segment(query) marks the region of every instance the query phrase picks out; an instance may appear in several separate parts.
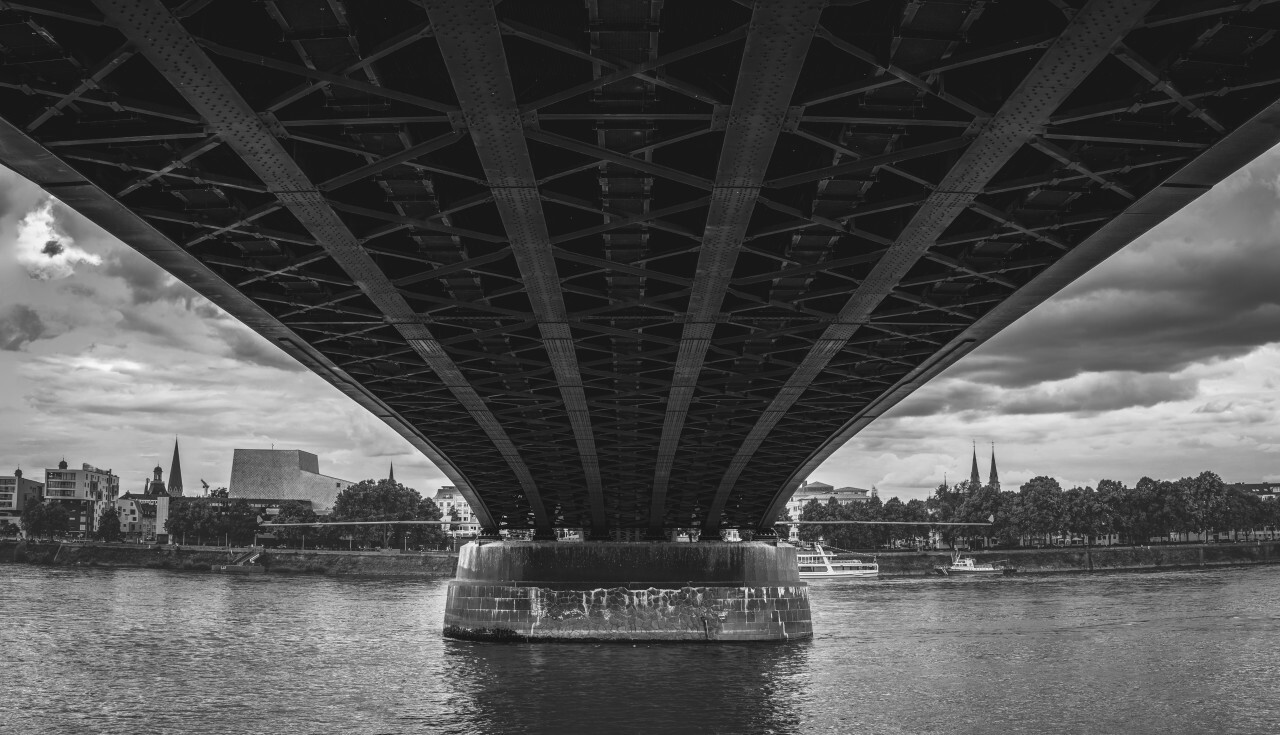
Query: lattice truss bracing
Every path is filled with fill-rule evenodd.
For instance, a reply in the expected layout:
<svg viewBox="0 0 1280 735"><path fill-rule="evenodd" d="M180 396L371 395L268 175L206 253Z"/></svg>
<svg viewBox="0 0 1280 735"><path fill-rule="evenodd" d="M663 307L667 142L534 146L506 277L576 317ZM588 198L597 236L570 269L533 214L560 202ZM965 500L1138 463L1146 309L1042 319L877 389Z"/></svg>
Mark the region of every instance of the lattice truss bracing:
<svg viewBox="0 0 1280 735"><path fill-rule="evenodd" d="M1117 0L866 0L464 2L451 0L92 0L0 2L0 157L228 309L397 428L466 489L487 527L633 529L767 525L803 476L876 415L1069 281L1277 140L1273 104L1280 95L1280 12L1268 2Z"/></svg>

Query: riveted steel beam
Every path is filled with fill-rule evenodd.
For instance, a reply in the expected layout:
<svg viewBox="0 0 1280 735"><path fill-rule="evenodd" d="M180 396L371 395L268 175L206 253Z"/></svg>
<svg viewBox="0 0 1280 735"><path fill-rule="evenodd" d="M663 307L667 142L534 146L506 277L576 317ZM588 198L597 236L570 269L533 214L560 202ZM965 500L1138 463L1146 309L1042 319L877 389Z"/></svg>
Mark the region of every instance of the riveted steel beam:
<svg viewBox="0 0 1280 735"><path fill-rule="evenodd" d="M899 283L956 218L974 204L980 193L1015 154L1034 139L1062 103L1110 53L1113 47L1144 19L1155 0L1091 0L1073 18L990 119L975 122L980 132L900 233L884 258L878 262L859 286L755 424L720 481L704 522L704 529L718 530L724 509L736 483L767 437L871 314L873 310L894 293ZM762 527L772 518L767 515L757 520Z"/></svg>
<svg viewBox="0 0 1280 735"><path fill-rule="evenodd" d="M663 527L667 491L685 422L714 332L717 317L730 284L737 258L769 163L783 127L801 71L825 4L823 0L792 2L762 0L755 5L739 71L713 187L689 305L676 360L655 467L648 522L649 532L657 535Z"/></svg>
<svg viewBox="0 0 1280 735"><path fill-rule="evenodd" d="M425 4L443 58L513 251L538 325L546 355L551 363L579 451L589 502L593 535L607 533L603 484L587 399L537 182L527 144L496 13L491 2L473 1L428 0Z"/></svg>
<svg viewBox="0 0 1280 735"><path fill-rule="evenodd" d="M160 0L95 0L96 7L167 79L209 126L244 162L283 206L307 229L396 328L404 339L449 389L498 449L522 486L538 528L550 529L550 522L537 487L516 446L453 361L332 208L316 186L292 158L253 109ZM491 527L495 520L474 488L459 488Z"/></svg>

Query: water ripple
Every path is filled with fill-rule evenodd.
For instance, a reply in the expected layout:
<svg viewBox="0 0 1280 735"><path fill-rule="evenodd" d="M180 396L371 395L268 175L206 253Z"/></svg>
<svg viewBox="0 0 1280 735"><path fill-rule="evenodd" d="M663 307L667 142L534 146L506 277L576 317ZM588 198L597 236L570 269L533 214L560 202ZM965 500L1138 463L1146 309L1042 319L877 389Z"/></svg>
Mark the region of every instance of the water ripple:
<svg viewBox="0 0 1280 735"><path fill-rule="evenodd" d="M498 645L445 641L439 634L446 582L277 576L246 578L145 569L55 569L0 565L0 672L0 732L27 733L576 733L1043 733L1047 732L1274 733L1280 705L1272 693L1280 668L1272 656L1280 641L1280 570L1261 568L976 580L821 581L811 587L816 636L811 642L779 645Z"/></svg>

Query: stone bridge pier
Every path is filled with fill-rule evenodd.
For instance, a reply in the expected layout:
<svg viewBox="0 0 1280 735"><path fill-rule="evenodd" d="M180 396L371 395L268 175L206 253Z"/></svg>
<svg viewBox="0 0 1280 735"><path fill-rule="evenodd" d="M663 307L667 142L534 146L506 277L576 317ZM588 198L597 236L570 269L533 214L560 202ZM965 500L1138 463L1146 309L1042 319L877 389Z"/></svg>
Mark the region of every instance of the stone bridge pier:
<svg viewBox="0 0 1280 735"><path fill-rule="evenodd" d="M460 551L456 578L449 585L444 624L445 637L474 640L721 641L786 641L813 637L807 585L799 579L794 548L762 542L598 542L496 541L466 544Z"/></svg>

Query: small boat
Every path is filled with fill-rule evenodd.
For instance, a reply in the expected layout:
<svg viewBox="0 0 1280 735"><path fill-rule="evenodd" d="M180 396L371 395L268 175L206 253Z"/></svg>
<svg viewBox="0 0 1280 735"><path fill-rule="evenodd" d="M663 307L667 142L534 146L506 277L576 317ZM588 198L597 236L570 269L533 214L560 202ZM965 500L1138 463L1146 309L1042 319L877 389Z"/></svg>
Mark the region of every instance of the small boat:
<svg viewBox="0 0 1280 735"><path fill-rule="evenodd" d="M797 554L800 578L862 578L877 579L879 575L879 565L874 561L867 562L859 560L837 560L819 544L815 545L813 554Z"/></svg>
<svg viewBox="0 0 1280 735"><path fill-rule="evenodd" d="M978 563L973 557L965 557L956 552L951 564L947 566L934 567L937 573L946 576L986 576L1010 574L1016 573L1016 569L1004 566L1004 561Z"/></svg>
<svg viewBox="0 0 1280 735"><path fill-rule="evenodd" d="M213 565L212 570L216 572L232 574L261 574L265 572L265 568L261 566L248 564L242 565L230 564L232 565Z"/></svg>

